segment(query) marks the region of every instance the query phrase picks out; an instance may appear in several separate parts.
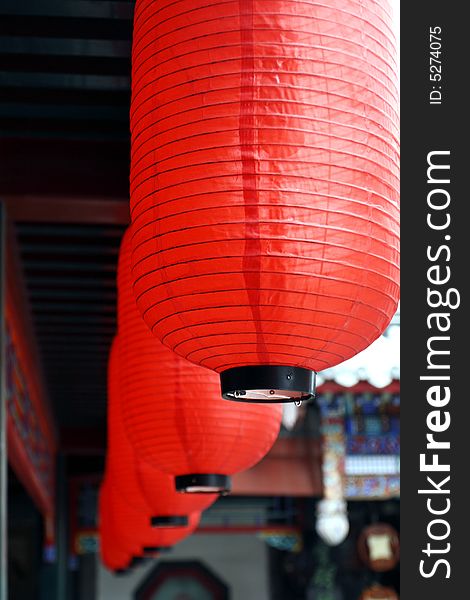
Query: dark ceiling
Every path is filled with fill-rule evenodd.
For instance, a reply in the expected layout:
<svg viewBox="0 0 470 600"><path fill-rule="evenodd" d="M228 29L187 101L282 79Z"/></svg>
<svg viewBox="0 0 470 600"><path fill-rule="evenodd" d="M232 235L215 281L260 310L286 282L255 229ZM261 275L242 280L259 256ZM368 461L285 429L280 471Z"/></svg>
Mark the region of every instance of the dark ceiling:
<svg viewBox="0 0 470 600"><path fill-rule="evenodd" d="M6 200L9 216L15 221L24 272L49 393L60 428L104 429L105 418L107 353L116 325L115 303L116 299L115 276L118 247L127 219L129 144L130 57L133 2L96 0L1 0L0 12L0 198Z"/></svg>
<svg viewBox="0 0 470 600"><path fill-rule="evenodd" d="M74 0L3 0L0 4L0 86L2 90L0 112L1 157L2 161L1 194L57 194L90 195L97 197L126 196L128 183L129 130L128 119L130 91L129 78L133 2L128 1Z"/></svg>

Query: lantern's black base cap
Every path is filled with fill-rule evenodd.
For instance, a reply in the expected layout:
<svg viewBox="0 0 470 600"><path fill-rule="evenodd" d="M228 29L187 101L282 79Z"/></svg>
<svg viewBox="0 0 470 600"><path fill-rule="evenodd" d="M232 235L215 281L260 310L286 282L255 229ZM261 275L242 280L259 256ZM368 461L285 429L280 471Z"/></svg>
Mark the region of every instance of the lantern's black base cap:
<svg viewBox="0 0 470 600"><path fill-rule="evenodd" d="M143 554L148 554L167 553L171 551L171 547L169 546L144 546L143 549Z"/></svg>
<svg viewBox="0 0 470 600"><path fill-rule="evenodd" d="M178 492L189 493L217 493L223 495L227 495L231 490L231 478L225 475L215 474L189 474L189 475L175 476L175 487Z"/></svg>
<svg viewBox="0 0 470 600"><path fill-rule="evenodd" d="M184 527L188 526L189 522L187 516L152 516L150 520L152 528Z"/></svg>
<svg viewBox="0 0 470 600"><path fill-rule="evenodd" d="M116 569L113 571L114 575L118 576L122 576L127 574L128 570L129 569L123 568L119 568L121 569Z"/></svg>
<svg viewBox="0 0 470 600"><path fill-rule="evenodd" d="M316 372L299 367L268 365L257 365L255 366L237 367L220 372L221 389L223 398L231 400L256 403L305 402L315 397Z"/></svg>

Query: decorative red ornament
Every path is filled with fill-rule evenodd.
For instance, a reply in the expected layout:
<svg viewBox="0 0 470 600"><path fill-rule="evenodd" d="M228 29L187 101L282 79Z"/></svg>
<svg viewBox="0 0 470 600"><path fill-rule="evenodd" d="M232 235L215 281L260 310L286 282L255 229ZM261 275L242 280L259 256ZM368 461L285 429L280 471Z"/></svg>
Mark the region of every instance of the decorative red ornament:
<svg viewBox="0 0 470 600"><path fill-rule="evenodd" d="M176 2L136 1L132 60L131 151L131 216L134 230L132 264L136 301L147 325L164 344L183 357L220 373L223 396L240 400L279 401L312 397L316 372L345 361L371 344L386 328L397 307L399 292L399 221L398 104L396 51L388 0L238 0L180 0Z"/></svg>
<svg viewBox="0 0 470 600"><path fill-rule="evenodd" d="M359 600L399 600L399 596L393 589L388 587L384 587L378 584L375 584L370 587L364 590L360 596Z"/></svg>
<svg viewBox="0 0 470 600"><path fill-rule="evenodd" d="M122 404L126 402L125 395L120 384L121 374L127 370L119 366L119 335L114 340L110 352L108 370L108 443L107 470L123 499L135 509L146 515L154 527L188 526L188 514L205 509L217 499L217 494L195 494L187 497L175 491L174 478L139 460L127 436L122 419Z"/></svg>
<svg viewBox="0 0 470 600"><path fill-rule="evenodd" d="M212 371L194 365L176 355L150 334L137 309L131 286L130 257L131 233L128 229L122 241L118 265L118 316L122 415L127 434L139 457L168 474L175 476L176 488L181 491L199 492L212 491L227 491L229 487L228 476L248 468L258 462L270 449L278 435L282 414L281 405L232 404L220 398L217 375Z"/></svg>

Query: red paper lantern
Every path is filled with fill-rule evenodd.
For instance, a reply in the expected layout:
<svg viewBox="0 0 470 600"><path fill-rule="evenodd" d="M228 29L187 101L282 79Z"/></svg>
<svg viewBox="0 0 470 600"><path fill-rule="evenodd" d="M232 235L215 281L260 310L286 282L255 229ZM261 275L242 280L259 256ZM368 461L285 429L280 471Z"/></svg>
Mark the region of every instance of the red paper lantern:
<svg viewBox="0 0 470 600"><path fill-rule="evenodd" d="M108 444L107 469L121 495L133 508L148 516L152 525L156 527L187 526L189 514L206 508L217 499L217 494L196 494L189 496L185 496L175 491L173 477L141 462L136 456L124 429L121 406L125 401L120 384L120 376L124 369L120 369L119 358L119 336L114 339L110 352L108 370Z"/></svg>
<svg viewBox="0 0 470 600"><path fill-rule="evenodd" d="M220 398L217 375L211 371L194 365L176 355L150 334L137 309L131 286L130 257L130 229L123 238L118 265L118 316L122 415L127 434L139 457L168 474L175 476L176 488L181 491L199 492L204 491L225 491L229 489L228 476L248 468L259 461L270 449L278 434L282 415L281 405L232 404Z"/></svg>
<svg viewBox="0 0 470 600"><path fill-rule="evenodd" d="M278 401L312 397L316 372L345 361L371 344L386 328L397 307L399 291L399 195L397 62L388 0L270 0L181 0L177 2L136 1L132 60L131 151L131 216L133 224L133 275L138 306L149 328L164 344L188 360L220 372L223 396L240 400Z"/></svg>

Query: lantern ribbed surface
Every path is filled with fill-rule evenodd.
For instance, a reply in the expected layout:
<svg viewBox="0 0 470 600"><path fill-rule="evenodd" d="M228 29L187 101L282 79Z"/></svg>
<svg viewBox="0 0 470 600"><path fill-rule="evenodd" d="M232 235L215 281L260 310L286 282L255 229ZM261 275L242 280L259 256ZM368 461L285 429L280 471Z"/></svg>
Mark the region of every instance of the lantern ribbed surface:
<svg viewBox="0 0 470 600"><path fill-rule="evenodd" d="M127 436L122 419L122 405L126 403L121 384L121 377L126 371L125 367L121 368L119 361L119 348L120 338L116 335L111 348L108 367L108 442L107 469L113 482L125 501L135 509L147 515L149 522L153 518L153 523L160 526L171 525L179 521L184 526L187 522L187 515L191 513L205 509L217 499L217 495L193 494L189 496L183 495L175 491L174 480L172 476L142 462L136 454ZM170 517L166 521L163 517ZM155 520L160 517L160 521Z"/></svg>
<svg viewBox="0 0 470 600"><path fill-rule="evenodd" d="M270 449L278 435L282 414L281 405L263 405L226 402L220 397L217 374L182 359L158 341L148 330L137 309L131 286L130 257L131 229L125 233L121 246L118 264L118 317L122 416L127 433L139 457L167 473L176 476L199 474L228 476L248 468L259 461Z"/></svg>
<svg viewBox="0 0 470 600"><path fill-rule="evenodd" d="M342 362L370 345L385 329L397 307L399 289L399 189L397 61L389 4L387 0L236 0L192 0L166 1L136 0L132 59L131 150L131 215L134 233L132 266L137 303L147 325L162 342L183 357L218 372L258 365L292 366L317 372Z"/></svg>

